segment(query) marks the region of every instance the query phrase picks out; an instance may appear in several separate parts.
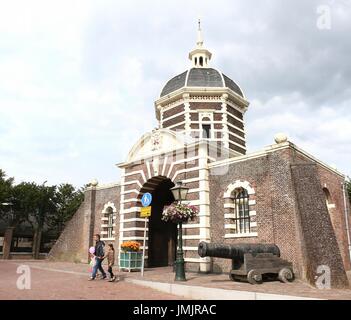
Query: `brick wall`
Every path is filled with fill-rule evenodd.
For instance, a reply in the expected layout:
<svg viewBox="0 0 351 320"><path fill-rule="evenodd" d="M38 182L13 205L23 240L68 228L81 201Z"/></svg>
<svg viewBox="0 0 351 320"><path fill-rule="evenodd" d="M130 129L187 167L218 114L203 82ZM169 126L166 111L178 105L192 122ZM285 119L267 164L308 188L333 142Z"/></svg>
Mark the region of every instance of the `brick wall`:
<svg viewBox="0 0 351 320"><path fill-rule="evenodd" d="M319 213L311 216L308 225L301 222L301 217L306 215L302 209L307 200L301 194L302 186L297 184L291 173L291 164L307 164L315 163L310 159L298 153L291 147L272 152L257 158L230 164L226 173L222 175L210 175L211 228L211 242L234 244L239 243L273 243L279 246L282 258L292 261L295 274L306 279L309 266L313 260L313 268L322 260L334 266L334 270L339 270L339 274L334 280L336 286L345 284L342 268L351 269L347 249L347 238L345 220L341 209L343 201L341 186L341 177L319 165L315 165L316 171L308 173L316 176L308 190L303 189L305 193L310 192L314 195L309 199L311 208ZM257 201L255 207L258 237L225 239L224 199L222 199L228 186L238 180L249 182L251 187L255 189L255 195L249 198ZM321 212L320 208L327 209L321 188L323 183L328 184L336 208L327 214ZM324 250L321 254L324 258L318 260L317 250L314 246L318 246L318 240L313 241L313 236L317 232L321 238L335 238L335 243L331 240L328 249L329 255ZM213 272L228 272L231 267L231 260L213 258ZM310 241L308 250L303 244L307 237ZM341 254L343 265L336 257L339 251ZM333 228L328 228L328 219L333 222ZM335 251L335 255L330 254Z"/></svg>

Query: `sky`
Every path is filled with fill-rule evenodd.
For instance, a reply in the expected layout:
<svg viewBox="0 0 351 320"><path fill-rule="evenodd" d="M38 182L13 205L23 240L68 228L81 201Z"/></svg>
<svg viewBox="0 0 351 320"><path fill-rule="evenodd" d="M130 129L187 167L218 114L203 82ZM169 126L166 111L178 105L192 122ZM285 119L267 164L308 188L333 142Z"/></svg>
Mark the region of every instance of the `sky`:
<svg viewBox="0 0 351 320"><path fill-rule="evenodd" d="M274 143L274 135L279 132L287 133L290 141L347 175L351 175L351 65L350 60L351 0L260 0L238 0L116 1L78 1L0 0L0 168L16 178L16 182L29 181L52 184L67 182L79 187L96 178L100 184L118 182L120 174L116 164L124 161L133 144L145 133L157 127L154 110L154 102L169 79L189 68L188 52L195 47L197 19L201 18L205 45L213 54L211 65L238 82L251 104L245 117L248 153L253 152Z"/></svg>

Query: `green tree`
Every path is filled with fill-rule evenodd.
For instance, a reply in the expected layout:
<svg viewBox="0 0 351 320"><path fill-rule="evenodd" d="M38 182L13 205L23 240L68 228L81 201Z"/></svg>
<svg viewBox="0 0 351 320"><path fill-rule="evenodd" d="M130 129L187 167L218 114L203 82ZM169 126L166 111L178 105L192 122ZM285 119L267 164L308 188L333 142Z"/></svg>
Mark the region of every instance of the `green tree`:
<svg viewBox="0 0 351 320"><path fill-rule="evenodd" d="M62 184L57 187L56 193L56 197L55 197L57 208L55 215L50 216L49 224L49 228L54 231L59 235L63 230L66 224L72 217L76 211L77 211L84 199L84 193L82 189L76 189L70 184Z"/></svg>
<svg viewBox="0 0 351 320"><path fill-rule="evenodd" d="M351 203L351 181L347 181L349 182L346 182L346 188L348 195L350 203Z"/></svg>
<svg viewBox="0 0 351 320"><path fill-rule="evenodd" d="M9 219L9 215L12 209L10 205L7 204L11 204L12 196L12 190L13 186L14 178L8 178L3 170L0 169L0 219L3 220L7 221Z"/></svg>

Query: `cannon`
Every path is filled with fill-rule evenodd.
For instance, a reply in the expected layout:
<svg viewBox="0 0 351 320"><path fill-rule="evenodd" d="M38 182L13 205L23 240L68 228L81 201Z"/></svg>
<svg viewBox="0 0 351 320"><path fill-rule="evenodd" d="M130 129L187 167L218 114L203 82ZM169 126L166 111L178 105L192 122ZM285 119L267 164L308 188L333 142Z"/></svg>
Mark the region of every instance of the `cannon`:
<svg viewBox="0 0 351 320"><path fill-rule="evenodd" d="M292 266L292 263L289 262L280 258L280 251L279 247L273 244L240 244L232 245L201 242L198 247L198 253L200 257L212 257L228 259L232 259L232 269L230 272L229 276L232 281L239 281L244 279L253 284L261 284L263 281L263 277L274 277L285 283L293 281L294 277Z"/></svg>

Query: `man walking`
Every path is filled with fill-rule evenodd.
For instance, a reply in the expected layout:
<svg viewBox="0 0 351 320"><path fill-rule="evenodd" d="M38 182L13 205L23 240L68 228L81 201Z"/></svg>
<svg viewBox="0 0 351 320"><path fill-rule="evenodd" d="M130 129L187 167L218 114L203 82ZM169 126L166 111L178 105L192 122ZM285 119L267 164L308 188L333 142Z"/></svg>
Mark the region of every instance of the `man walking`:
<svg viewBox="0 0 351 320"><path fill-rule="evenodd" d="M104 279L107 277L105 272L102 266L102 262L104 258L104 242L100 240L100 235L96 234L94 237L95 243L95 264L94 264L91 278L88 280L95 280L98 269L102 274L102 279Z"/></svg>

